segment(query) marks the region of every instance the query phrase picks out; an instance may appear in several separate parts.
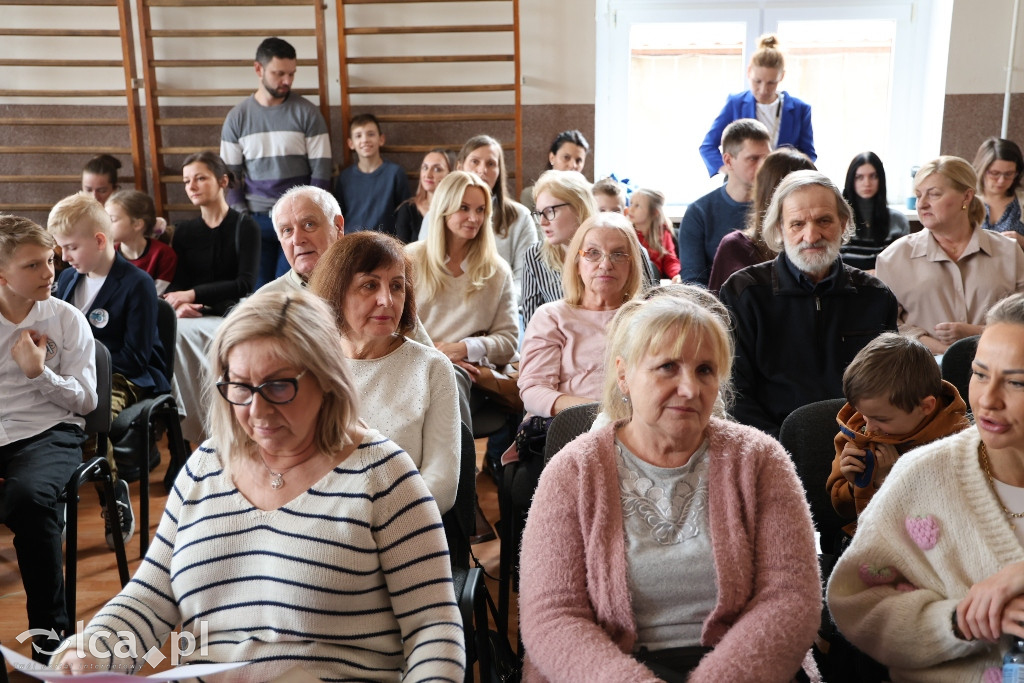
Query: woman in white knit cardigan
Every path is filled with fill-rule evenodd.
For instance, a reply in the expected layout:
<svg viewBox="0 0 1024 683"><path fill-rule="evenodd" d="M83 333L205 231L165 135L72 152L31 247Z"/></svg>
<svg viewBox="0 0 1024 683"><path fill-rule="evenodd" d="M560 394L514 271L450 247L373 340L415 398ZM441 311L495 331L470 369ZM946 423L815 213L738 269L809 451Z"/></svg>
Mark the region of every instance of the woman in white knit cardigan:
<svg viewBox="0 0 1024 683"><path fill-rule="evenodd" d="M907 453L900 458L880 491L859 519L857 534L833 572L828 589L828 604L840 630L854 645L889 668L891 681L998 681L1009 635L1024 637L1024 409L1024 295L1018 293L1000 301L988 312L974 362L969 395L977 426Z"/></svg>
<svg viewBox="0 0 1024 683"><path fill-rule="evenodd" d="M516 357L518 333L517 304L511 268L497 253L491 224L492 206L489 187L475 174L456 170L443 179L435 192L426 240L408 245L407 252L413 261L418 313L427 333L441 352L472 376L478 374L477 365L488 365L500 368Z"/></svg>

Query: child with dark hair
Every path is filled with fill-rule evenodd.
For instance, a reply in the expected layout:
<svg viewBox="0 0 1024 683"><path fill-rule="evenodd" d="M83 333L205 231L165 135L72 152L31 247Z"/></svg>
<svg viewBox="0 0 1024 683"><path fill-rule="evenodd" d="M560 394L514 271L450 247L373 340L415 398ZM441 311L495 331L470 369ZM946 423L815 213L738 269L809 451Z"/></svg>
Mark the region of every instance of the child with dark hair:
<svg viewBox="0 0 1024 683"><path fill-rule="evenodd" d="M924 345L912 338L892 333L882 333L859 352L844 372L843 389L848 402L836 416L841 428L835 439L836 453L827 485L837 514L852 521L843 529L852 537L856 528L856 520L883 482L898 458L909 450L963 430L970 426L966 413L966 405L955 386L942 379L939 367L931 353Z"/></svg>
<svg viewBox="0 0 1024 683"><path fill-rule="evenodd" d="M132 264L149 274L155 282L157 294L163 294L174 278L177 265L177 255L169 245L169 238L166 242L156 238L156 231L160 231L161 237L169 233L166 221L156 216L153 199L145 193L134 190L119 190L106 201L106 209L111 221L111 237L115 244L116 250Z"/></svg>
<svg viewBox="0 0 1024 683"><path fill-rule="evenodd" d="M342 171L335 185L334 193L338 200L345 218L346 233L368 230L375 230L396 236L396 208L410 196L409 185L404 169L396 163L383 160L381 151L386 139L374 114L364 113L354 117L349 124L348 148L356 153L357 160Z"/></svg>

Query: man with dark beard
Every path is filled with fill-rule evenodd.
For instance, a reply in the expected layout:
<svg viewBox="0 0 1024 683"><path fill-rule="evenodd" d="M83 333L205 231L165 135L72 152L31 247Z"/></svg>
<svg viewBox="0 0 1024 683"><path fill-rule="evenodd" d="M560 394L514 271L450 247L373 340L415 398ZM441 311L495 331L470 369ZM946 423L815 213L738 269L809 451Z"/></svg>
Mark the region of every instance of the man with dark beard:
<svg viewBox="0 0 1024 683"><path fill-rule="evenodd" d="M228 189L227 200L233 209L252 215L261 228L261 254L257 288L288 271L290 266L282 254L269 212L276 202L290 187L308 184L328 190L331 176L331 149L327 126L318 108L306 99L291 92L297 61L294 46L279 38L267 38L258 47L253 65L259 84L255 93L233 108L227 116L222 128L220 154L237 181Z"/></svg>
<svg viewBox="0 0 1024 683"><path fill-rule="evenodd" d="M736 357L734 369L735 419L777 437L784 417L798 407L824 399L842 397L843 370L861 348L883 331L896 331L897 301L880 280L842 262L838 250L853 232L852 212L839 190L827 177L816 171L796 171L781 181L765 214L763 236L769 247L780 254L775 260L745 268L729 277L719 295L730 311L736 340Z"/></svg>

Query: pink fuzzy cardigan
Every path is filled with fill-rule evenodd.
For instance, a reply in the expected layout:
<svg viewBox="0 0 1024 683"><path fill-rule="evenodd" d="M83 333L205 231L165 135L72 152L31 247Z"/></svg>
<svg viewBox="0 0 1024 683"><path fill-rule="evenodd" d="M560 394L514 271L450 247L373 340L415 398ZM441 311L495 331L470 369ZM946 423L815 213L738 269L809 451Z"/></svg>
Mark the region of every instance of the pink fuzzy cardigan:
<svg viewBox="0 0 1024 683"><path fill-rule="evenodd" d="M802 665L820 622L821 588L811 518L803 489L788 455L776 441L756 429L712 418L709 428L709 517L719 600L703 626L702 645L713 647L690 677L690 682L790 681ZM520 595L520 626L527 657L525 681L559 681L658 682L653 673L630 656L637 636L628 587L622 514L614 448L614 424L600 430L581 436L560 452L545 468L530 511L522 543ZM808 655L809 674L818 675Z"/></svg>

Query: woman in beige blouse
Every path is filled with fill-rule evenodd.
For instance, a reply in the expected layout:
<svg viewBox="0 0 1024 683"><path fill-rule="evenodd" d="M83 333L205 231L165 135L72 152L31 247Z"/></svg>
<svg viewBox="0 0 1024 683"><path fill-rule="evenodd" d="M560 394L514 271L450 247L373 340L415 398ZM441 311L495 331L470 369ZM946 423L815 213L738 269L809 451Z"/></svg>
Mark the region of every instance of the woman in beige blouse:
<svg viewBox="0 0 1024 683"><path fill-rule="evenodd" d="M877 257L876 274L893 292L900 305L899 332L919 338L934 354L941 354L956 340L981 333L985 314L992 305L1007 295L1024 290L1024 254L1016 241L980 228L986 210L975 192L977 178L973 168L966 160L952 156L942 156L921 167L915 179L918 215L924 229L898 239Z"/></svg>

